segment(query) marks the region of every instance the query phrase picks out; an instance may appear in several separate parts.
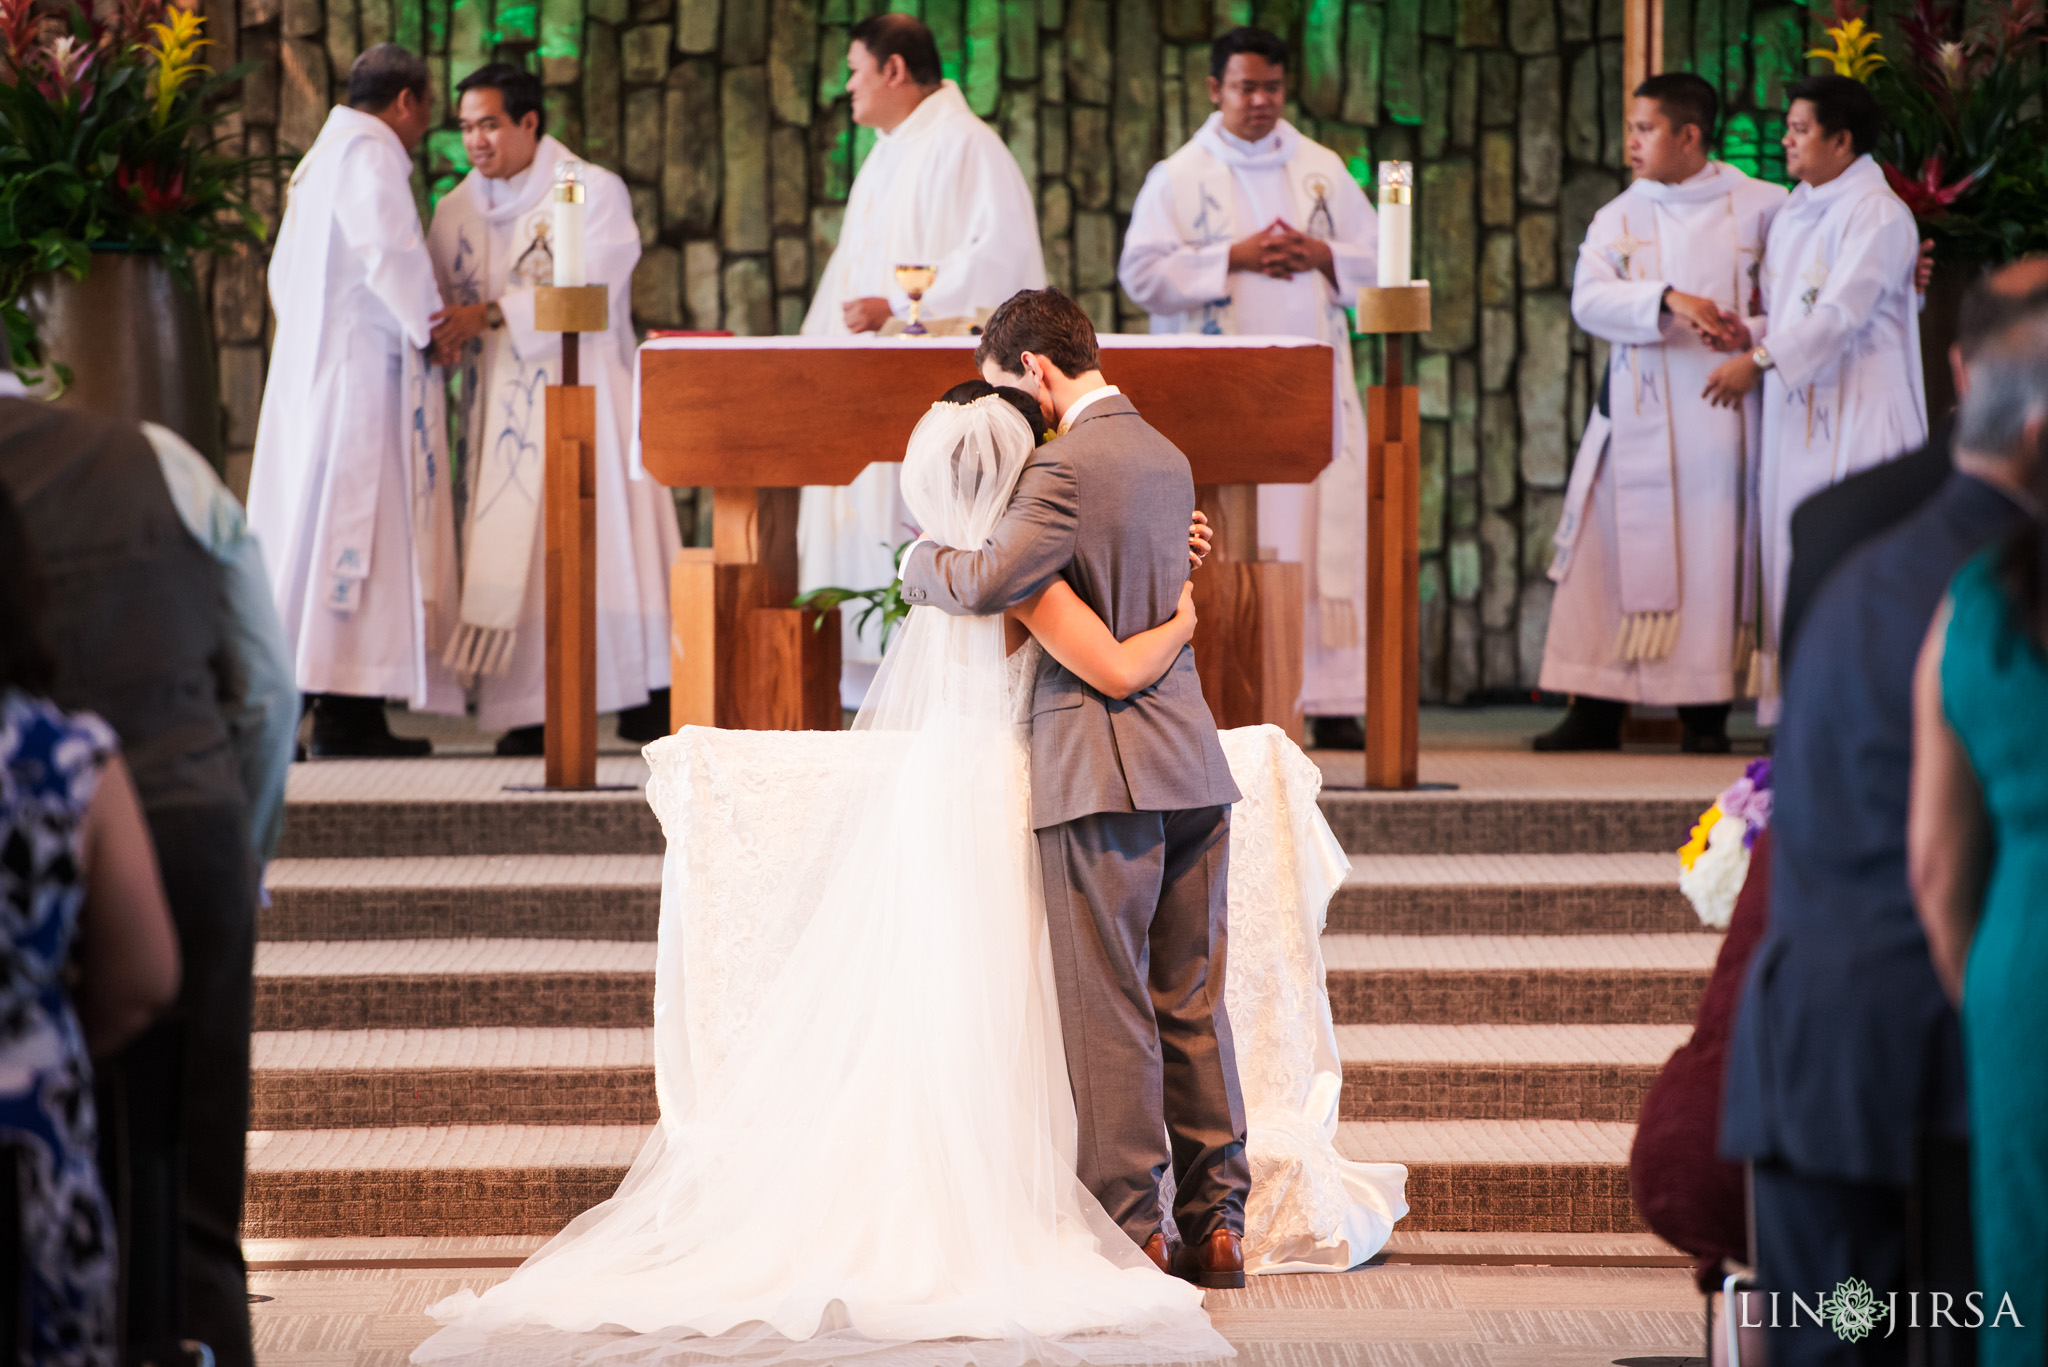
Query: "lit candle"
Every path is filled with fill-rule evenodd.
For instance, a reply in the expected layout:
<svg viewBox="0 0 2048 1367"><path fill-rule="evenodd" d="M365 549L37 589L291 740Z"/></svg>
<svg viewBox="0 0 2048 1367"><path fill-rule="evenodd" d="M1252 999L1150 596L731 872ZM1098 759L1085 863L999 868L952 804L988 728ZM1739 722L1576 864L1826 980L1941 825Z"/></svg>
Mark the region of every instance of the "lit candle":
<svg viewBox="0 0 2048 1367"><path fill-rule="evenodd" d="M564 160L556 165L552 209L553 284L558 287L580 287L586 285L585 240L585 189L582 164L574 160Z"/></svg>
<svg viewBox="0 0 2048 1367"><path fill-rule="evenodd" d="M1410 162L1384 161L1379 163L1378 252L1378 285L1382 288L1410 286L1411 281L1413 166Z"/></svg>

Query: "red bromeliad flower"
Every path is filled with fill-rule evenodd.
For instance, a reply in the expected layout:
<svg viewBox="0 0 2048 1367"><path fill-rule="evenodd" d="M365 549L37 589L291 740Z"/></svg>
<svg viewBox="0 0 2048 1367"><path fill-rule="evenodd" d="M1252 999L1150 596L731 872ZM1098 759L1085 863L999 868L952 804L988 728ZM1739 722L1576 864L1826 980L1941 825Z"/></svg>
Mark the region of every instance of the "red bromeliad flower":
<svg viewBox="0 0 2048 1367"><path fill-rule="evenodd" d="M2007 0L1984 16L1981 27L1981 37L1985 45L2009 53L2016 53L2028 46L2048 41L2048 14L2044 14L2039 0Z"/></svg>
<svg viewBox="0 0 2048 1367"><path fill-rule="evenodd" d="M166 182L159 185L154 167L145 165L136 172L124 164L117 168L116 179L122 190L139 201L145 214L161 214L175 212L185 204L184 173L181 169Z"/></svg>
<svg viewBox="0 0 2048 1367"><path fill-rule="evenodd" d="M1976 172L1970 173L1945 186L1940 182L1944 166L1942 157L1936 152L1925 159L1918 179L1910 179L1888 162L1881 163L1888 184L1919 220L1940 219L1977 180Z"/></svg>
<svg viewBox="0 0 2048 1367"><path fill-rule="evenodd" d="M25 68L36 45L39 26L32 12L32 0L0 0L0 44L4 44L5 72L11 85L14 74Z"/></svg>
<svg viewBox="0 0 2048 1367"><path fill-rule="evenodd" d="M1948 40L1955 23L1959 7L1953 4L1944 5L1932 0L1914 0L1910 10L1898 20L1899 28L1913 56L1916 66L1929 73L1938 70L1940 63L1940 49Z"/></svg>

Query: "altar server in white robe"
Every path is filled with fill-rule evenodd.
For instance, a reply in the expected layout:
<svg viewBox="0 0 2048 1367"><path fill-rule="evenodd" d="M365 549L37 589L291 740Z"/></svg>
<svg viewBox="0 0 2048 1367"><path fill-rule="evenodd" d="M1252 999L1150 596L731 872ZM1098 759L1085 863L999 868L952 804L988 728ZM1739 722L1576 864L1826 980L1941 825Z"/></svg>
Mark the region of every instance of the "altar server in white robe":
<svg viewBox="0 0 2048 1367"><path fill-rule="evenodd" d="M894 277L899 264L934 265L937 278L920 300L923 319L977 318L1023 289L1044 288L1046 281L1033 192L1001 138L971 110L954 82L943 78L936 42L927 26L909 14L885 13L855 24L849 35L847 87L854 121L878 134L851 187L838 244L825 266L801 331L808 337L876 333L892 318L907 318L910 299ZM912 538L908 513L898 493L898 463L874 463L850 485L803 490L798 531L800 587L805 591L831 586L868 590L895 578L894 547ZM842 701L857 708L882 654L879 623L856 635L850 611L842 620Z"/></svg>
<svg viewBox="0 0 2048 1367"><path fill-rule="evenodd" d="M437 355L461 376L455 450L468 496L460 617L447 650L447 663L474 685L479 727L503 732L499 754L539 754L543 749L545 622L543 491L544 386L561 383L561 335L535 331L535 286L553 284L551 229L557 167L576 158L544 129L541 84L522 68L496 62L459 82L459 123L473 170L437 206L428 242L448 308L436 324ZM580 383L596 388L597 707L618 712L621 738L642 743L667 734L670 673L668 577L681 538L670 492L650 480L629 478L635 340L630 311L631 279L642 248L625 183L603 168L578 163L585 196L586 278L609 289L609 331L580 339Z"/></svg>
<svg viewBox="0 0 2048 1367"><path fill-rule="evenodd" d="M1153 333L1260 334L1307 337L1334 349L1333 460L1312 485L1265 485L1258 490L1259 542L1307 568L1303 706L1319 746L1362 749L1364 701L1364 423L1344 309L1360 287L1376 284L1377 216L1341 157L1284 121L1288 46L1264 28L1238 27L1212 43L1208 92L1217 109L1184 147L1153 168L1136 199L1119 266L1119 280L1132 299L1151 313Z"/></svg>
<svg viewBox="0 0 2048 1367"><path fill-rule="evenodd" d="M1728 405L1762 385L1763 421L1759 500L1762 591L1758 660L1759 718L1774 723L1778 707L1778 634L1789 565L1791 515L1801 500L1851 474L1919 447L1928 433L1914 279L1919 240L1912 213L1890 188L1870 152L1881 128L1879 110L1867 87L1849 78L1830 74L1810 77L1790 86L1785 143L1787 171L1801 182L1772 223L1762 274L1764 317L1750 322L1751 348L1723 363L1709 380L1709 394Z"/></svg>
<svg viewBox="0 0 2048 1367"><path fill-rule="evenodd" d="M393 44L378 44L359 55L348 76L348 106L335 108L293 175L267 278L277 334L262 404L249 488L248 520L261 545L300 689L313 697L312 751L317 755L414 755L428 752L428 742L393 737L384 722L385 699L404 699L417 709L459 710L461 693L437 658L454 605L454 537L449 482L429 438L442 421L438 377L422 356L440 300L410 186L410 154L429 128L428 74L425 62Z"/></svg>
<svg viewBox="0 0 2048 1367"><path fill-rule="evenodd" d="M1677 706L1687 753L1726 753L1726 721L1740 687L1741 589L1755 580L1744 531L1760 441L1760 401L1754 396L1733 409L1714 406L1702 394L1707 378L1741 339L1743 317L1757 313L1758 270L1768 230L1787 192L1708 157L1719 111L1714 87L1690 72L1653 76L1638 86L1628 114L1626 147L1634 181L1595 216L1579 253L1571 305L1578 326L1611 344L1607 376L1572 469L1549 575L1557 582L1539 680L1544 689L1575 695L1565 721L1535 741L1536 750L1618 749L1624 703Z"/></svg>

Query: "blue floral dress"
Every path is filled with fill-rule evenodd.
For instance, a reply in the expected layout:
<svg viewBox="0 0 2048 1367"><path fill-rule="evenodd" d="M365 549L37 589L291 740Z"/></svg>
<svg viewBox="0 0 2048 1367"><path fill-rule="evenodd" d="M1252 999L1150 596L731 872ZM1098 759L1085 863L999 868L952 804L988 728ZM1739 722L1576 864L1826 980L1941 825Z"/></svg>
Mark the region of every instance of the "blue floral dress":
<svg viewBox="0 0 2048 1367"><path fill-rule="evenodd" d="M114 1362L115 1272L114 1226L96 1167L97 1136L91 1070L81 1030L63 980L84 898L83 837L86 809L117 743L110 727L91 714L67 714L46 701L9 689L0 693L0 954L0 1144L14 1151L19 1182L33 1362L54 1367L96 1367Z"/></svg>

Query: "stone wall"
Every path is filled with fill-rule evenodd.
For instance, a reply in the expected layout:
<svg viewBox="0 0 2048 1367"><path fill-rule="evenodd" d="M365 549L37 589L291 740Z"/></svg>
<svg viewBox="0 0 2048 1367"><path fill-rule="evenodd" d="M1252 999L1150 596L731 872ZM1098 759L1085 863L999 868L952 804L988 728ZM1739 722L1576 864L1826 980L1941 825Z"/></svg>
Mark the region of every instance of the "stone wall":
<svg viewBox="0 0 2048 1367"><path fill-rule="evenodd" d="M1621 0L913 0L971 105L1000 131L1037 191L1049 273L1107 330L1144 330L1145 319L1116 288L1115 267L1125 218L1147 170L1206 116L1207 40L1233 23L1261 22L1295 43L1291 119L1345 156L1362 182L1380 157L1418 161L1418 270L1434 282L1436 331L1420 341L1413 370L1423 388L1423 696L1454 700L1529 690L1535 682L1549 606L1549 540L1599 358L1568 318L1569 270L1590 214L1622 185ZM866 0L205 0L219 59L259 62L228 133L256 152L309 146L350 61L363 46L389 38L429 53L440 113L451 84L494 56L532 63L547 84L551 131L628 180L646 250L632 292L640 324L793 333L835 237L848 187L871 138L853 126L841 89L848 25L883 5ZM260 400L267 325L260 259L225 261L210 272L230 446L244 469ZM1669 0L1704 48L1738 48L1750 0ZM423 201L462 173L460 141L444 122L419 157ZM1361 378L1370 379L1377 344L1360 345ZM259 203L275 221L275 185L259 187ZM1748 69L1731 56L1720 69L1737 85Z"/></svg>

